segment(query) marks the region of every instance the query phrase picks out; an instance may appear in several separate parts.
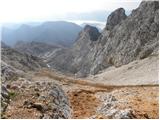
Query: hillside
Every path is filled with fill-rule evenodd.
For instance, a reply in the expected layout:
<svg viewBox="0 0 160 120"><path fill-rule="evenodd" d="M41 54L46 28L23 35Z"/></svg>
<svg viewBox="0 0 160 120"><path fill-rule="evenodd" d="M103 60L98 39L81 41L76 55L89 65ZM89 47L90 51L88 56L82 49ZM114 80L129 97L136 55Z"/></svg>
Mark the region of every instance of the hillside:
<svg viewBox="0 0 160 120"><path fill-rule="evenodd" d="M13 49L14 48L6 47L6 46L2 41L1 54L2 59L1 60L9 65L10 65L17 69L24 71L29 71L27 70L32 71L37 70L41 68L46 66L43 62L43 60L39 58L32 55L27 55L29 54L22 53Z"/></svg>
<svg viewBox="0 0 160 120"><path fill-rule="evenodd" d="M58 49L64 48L62 46L58 45L47 44L42 42L36 42L34 41L30 42L21 41L17 42L14 46L14 49L23 53L30 54L28 55L33 55L39 57L43 57L45 53L46 55L47 53L48 52L52 52L57 50Z"/></svg>

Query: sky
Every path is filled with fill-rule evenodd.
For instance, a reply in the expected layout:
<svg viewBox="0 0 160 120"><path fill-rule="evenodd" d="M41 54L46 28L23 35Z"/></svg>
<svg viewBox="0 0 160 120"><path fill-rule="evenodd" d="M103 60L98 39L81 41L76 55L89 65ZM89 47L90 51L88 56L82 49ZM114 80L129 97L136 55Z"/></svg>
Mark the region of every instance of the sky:
<svg viewBox="0 0 160 120"><path fill-rule="evenodd" d="M80 16L84 14L89 15L87 14L91 13L94 15L95 12L102 11L102 12L106 11L112 11L120 7L124 7L126 11L130 11L133 9L137 8L141 1L142 0L0 0L0 23L17 22L37 22L35 21L59 20L68 19L75 20L79 19L79 17L75 18L75 15ZM92 18L88 20L90 20L93 18L91 17Z"/></svg>

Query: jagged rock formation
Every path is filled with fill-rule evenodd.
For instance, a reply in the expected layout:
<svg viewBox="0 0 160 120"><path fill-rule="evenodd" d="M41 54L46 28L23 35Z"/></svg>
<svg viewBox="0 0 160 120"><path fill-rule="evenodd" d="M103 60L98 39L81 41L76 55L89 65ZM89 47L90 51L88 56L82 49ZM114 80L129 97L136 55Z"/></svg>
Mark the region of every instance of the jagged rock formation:
<svg viewBox="0 0 160 120"><path fill-rule="evenodd" d="M127 15L126 17L125 10L122 8L118 8L118 9L111 13L108 17L106 26L106 30L110 30L114 28L113 27L120 23L122 20L126 19Z"/></svg>
<svg viewBox="0 0 160 120"><path fill-rule="evenodd" d="M158 38L159 30L158 25L159 27L158 18L158 12L159 10L158 1L143 1L137 9L132 11L131 15L129 16L114 27L112 30L108 31L103 31L102 36L99 40L94 50L97 54L93 57L97 59L95 59L90 72L94 74L110 65L119 66L126 64L136 59L139 59L147 57L155 51L159 52L158 51Z"/></svg>
<svg viewBox="0 0 160 120"><path fill-rule="evenodd" d="M59 70L64 72L68 71L73 73L77 73L78 71L82 71L82 73L84 68L87 73L87 71L86 69L90 70L89 69L88 65L84 66L83 67L84 63L89 64L90 64L89 61L90 57L89 59L88 56L87 56L92 49L95 45L95 43L100 35L100 34L97 28L87 25L79 34L79 35L75 43L72 47L71 49L63 49L60 51L58 51L58 54L54 54L54 57L52 57L48 60L48 64L53 67Z"/></svg>
<svg viewBox="0 0 160 120"><path fill-rule="evenodd" d="M158 37L159 31L159 6L158 1L143 1L137 9L133 10L131 14L127 17L126 17L124 9L120 8L114 11L108 18L107 22L106 27L101 34L96 31L93 27L86 26L83 31L79 35L78 39L75 43L71 49L59 52L56 56L48 61L51 66L59 70L63 71L67 71L78 74L80 76L85 76L88 74L95 74L104 69L108 67L113 65L117 67L122 65L127 64L132 61L138 59L142 59L147 57L152 54L157 54L159 45L158 41L159 35ZM92 37L95 39L93 41ZM93 33L95 36L93 37Z"/></svg>
<svg viewBox="0 0 160 120"><path fill-rule="evenodd" d="M91 41L96 41L100 35L100 34L97 28L95 27L91 27L93 26L86 25L84 28L84 32L88 33L88 36ZM83 34L82 32L81 34ZM86 33L86 35L87 35L87 34Z"/></svg>

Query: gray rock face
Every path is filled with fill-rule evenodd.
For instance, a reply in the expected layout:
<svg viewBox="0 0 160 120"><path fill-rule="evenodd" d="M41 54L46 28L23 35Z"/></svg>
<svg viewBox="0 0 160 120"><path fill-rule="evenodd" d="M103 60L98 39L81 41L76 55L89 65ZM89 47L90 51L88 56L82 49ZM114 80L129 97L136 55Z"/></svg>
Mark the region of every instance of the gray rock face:
<svg viewBox="0 0 160 120"><path fill-rule="evenodd" d="M100 34L97 28L95 27L89 26L91 25L86 25L84 29L85 32L88 33L91 41L95 41L99 39L97 38L101 35Z"/></svg>
<svg viewBox="0 0 160 120"><path fill-rule="evenodd" d="M2 47L1 51L2 57L2 61L3 61L9 65L15 68L23 71L34 70L38 69L42 67L45 67L45 65L42 60L37 57L36 57L32 55L24 54L13 49L9 47L5 47L5 48Z"/></svg>
<svg viewBox="0 0 160 120"><path fill-rule="evenodd" d="M94 28L87 26L85 28L79 35L77 40L71 49L59 52L54 58L50 59L49 63L52 67L57 68L61 71L67 71L78 74L78 76L83 77L89 74L95 74L104 69L108 67L113 65L117 67L126 64L133 61L133 60L145 58L152 54L157 54L158 50L159 42L158 44L159 35L158 37L159 31L159 6L158 1L143 1L137 9L133 10L131 14L127 18L125 12L123 8L119 8L109 15L106 26L106 30L105 28L100 35ZM93 40L92 36L99 39Z"/></svg>
<svg viewBox="0 0 160 120"><path fill-rule="evenodd" d="M1 78L2 82L8 81L9 80L13 80L17 78L18 77L18 73L17 73L16 69L15 69L12 67L6 64L5 62L1 61Z"/></svg>
<svg viewBox="0 0 160 120"><path fill-rule="evenodd" d="M50 105L52 106L52 113L47 117L54 119L67 119L71 118L71 108L70 108L68 99L65 94L63 90L57 85L53 85L55 86L52 86L51 90L49 91L48 96L52 97L52 101L53 100ZM44 115L44 117L45 119L47 115Z"/></svg>
<svg viewBox="0 0 160 120"><path fill-rule="evenodd" d="M110 119L134 119L136 118L131 109L124 109L122 110L117 108L116 104L119 102L113 95L109 94L110 95L107 95L103 102L103 104L98 108L97 113L102 114L104 116L105 116Z"/></svg>
<svg viewBox="0 0 160 120"><path fill-rule="evenodd" d="M76 42L75 43L72 47L73 48L67 49L61 49L63 50L56 52L58 53L47 62L53 67L59 70L64 72L67 71L72 73L76 73L78 72L79 76L83 76L85 75L80 73L83 72L83 69L85 66L85 72L84 73L90 72L88 72L90 67L88 67L91 63L88 62L90 61L88 57L89 56L87 56L94 46L96 41L97 41L100 35L100 34L97 28L88 25L83 29L85 30L81 31L78 37Z"/></svg>
<svg viewBox="0 0 160 120"><path fill-rule="evenodd" d="M126 19L127 15L126 17L125 10L123 8L119 8L117 9L108 16L106 27L106 30L111 30L115 25L119 24L122 20Z"/></svg>
<svg viewBox="0 0 160 120"><path fill-rule="evenodd" d="M159 10L158 1L146 1L141 3L139 7L135 10L133 10L130 16L129 16L119 24L114 27L111 31L103 31L102 36L99 40L96 46L93 51L94 51L99 54L95 55L95 59L91 69L91 73L95 74L96 73L100 70L105 68L109 66L109 65L120 66L128 63L136 59L144 58L149 56L152 52L156 50L157 52L159 44L158 41L159 27L158 29L159 23L156 21L160 21L158 19L158 12Z"/></svg>
<svg viewBox="0 0 160 120"><path fill-rule="evenodd" d="M9 97L9 92L3 84L1 87L1 113L4 112L7 107L9 103L10 98Z"/></svg>

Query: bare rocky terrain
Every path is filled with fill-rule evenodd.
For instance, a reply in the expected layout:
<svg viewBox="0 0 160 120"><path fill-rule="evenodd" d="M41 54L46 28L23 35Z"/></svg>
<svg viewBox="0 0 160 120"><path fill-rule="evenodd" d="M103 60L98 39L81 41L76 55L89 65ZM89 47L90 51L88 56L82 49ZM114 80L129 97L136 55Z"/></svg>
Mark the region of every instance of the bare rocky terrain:
<svg viewBox="0 0 160 120"><path fill-rule="evenodd" d="M4 118L31 118L29 119L39 118L98 118L133 118L143 119L150 118L158 118L158 101L159 101L158 97L159 95L158 90L159 88L157 84L153 85L152 84L148 85L125 86L121 85L117 86L107 85L99 83L99 84L92 81L81 79L76 79L73 77L68 77L55 71L51 71L46 69L43 69L39 71L34 73L28 73L27 78L19 78L18 80L14 81L7 82L6 86L9 91L10 102L9 102L8 106L3 114L2 114Z"/></svg>
<svg viewBox="0 0 160 120"><path fill-rule="evenodd" d="M145 59L141 60L137 60L130 63L126 65L119 67L120 68L111 67L105 70L101 71L102 72L98 74L93 76L89 76L88 78L96 83L96 82L108 85L142 85L147 84L145 85L155 84L159 84L159 81L158 74L159 73L158 68L159 58L158 53L157 55L151 56Z"/></svg>
<svg viewBox="0 0 160 120"><path fill-rule="evenodd" d="M108 17L105 29L100 33L95 26L86 25L77 38L74 44L69 48L65 48L44 44L39 42L23 43L18 44L14 48L8 47L5 43L1 42L1 52L2 56L1 63L1 117L8 119L159 119L159 89L158 66L159 56L158 52L159 42L158 43L159 35L159 1L143 1L137 9L133 10L129 16L126 16L124 8L119 8L112 12Z"/></svg>

